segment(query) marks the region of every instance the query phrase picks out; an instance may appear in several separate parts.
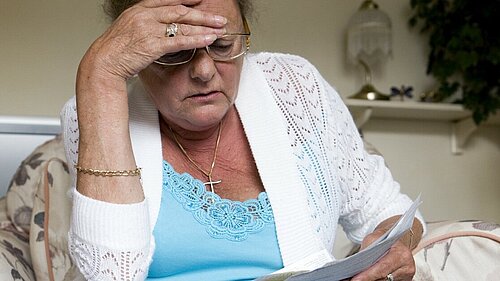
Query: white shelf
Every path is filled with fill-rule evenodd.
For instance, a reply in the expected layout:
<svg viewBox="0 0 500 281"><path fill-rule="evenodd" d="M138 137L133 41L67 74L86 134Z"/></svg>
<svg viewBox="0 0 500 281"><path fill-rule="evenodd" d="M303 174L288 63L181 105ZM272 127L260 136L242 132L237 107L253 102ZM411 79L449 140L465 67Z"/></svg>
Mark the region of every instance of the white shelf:
<svg viewBox="0 0 500 281"><path fill-rule="evenodd" d="M372 118L388 119L409 120L439 121L452 123L451 144L452 153L457 154L463 153L463 148L471 135L477 128L477 126L472 119L472 115L470 111L463 108L463 106L458 104L432 103L424 103L412 101L374 101L351 99L344 99L345 102L352 114L358 128L363 128L361 127ZM500 113L486 121L489 124L500 124Z"/></svg>

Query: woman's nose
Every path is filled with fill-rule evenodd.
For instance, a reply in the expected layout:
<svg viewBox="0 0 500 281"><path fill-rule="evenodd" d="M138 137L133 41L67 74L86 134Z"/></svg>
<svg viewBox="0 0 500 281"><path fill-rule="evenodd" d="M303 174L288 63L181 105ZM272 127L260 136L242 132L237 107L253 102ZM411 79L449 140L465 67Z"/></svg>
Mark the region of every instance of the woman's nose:
<svg viewBox="0 0 500 281"><path fill-rule="evenodd" d="M216 68L214 60L209 56L205 48L197 49L195 55L190 63L190 75L192 79L196 79L205 82L210 81L216 73Z"/></svg>

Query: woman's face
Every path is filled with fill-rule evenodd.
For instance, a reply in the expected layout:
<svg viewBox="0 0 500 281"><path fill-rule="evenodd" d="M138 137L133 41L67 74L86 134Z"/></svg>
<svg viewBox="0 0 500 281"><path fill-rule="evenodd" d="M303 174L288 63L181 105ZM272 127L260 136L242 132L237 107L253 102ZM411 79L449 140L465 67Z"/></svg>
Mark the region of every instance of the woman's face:
<svg viewBox="0 0 500 281"><path fill-rule="evenodd" d="M217 125L222 119L234 103L237 93L243 61L243 56L229 62L216 62L211 59L204 49L198 49L192 60L186 64L175 66L163 66L153 63L143 70L139 75L159 111L164 119L171 124L192 131L201 131ZM226 17L228 21L226 28L227 32L243 32L243 22L236 1L218 0L203 0L200 4L195 6L194 8Z"/></svg>

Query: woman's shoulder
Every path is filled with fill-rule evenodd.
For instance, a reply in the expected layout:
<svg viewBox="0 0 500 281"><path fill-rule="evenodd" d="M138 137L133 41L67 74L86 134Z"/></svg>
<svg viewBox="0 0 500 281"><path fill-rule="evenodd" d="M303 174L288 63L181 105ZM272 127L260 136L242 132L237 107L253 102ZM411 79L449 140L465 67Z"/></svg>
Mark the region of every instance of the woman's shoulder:
<svg viewBox="0 0 500 281"><path fill-rule="evenodd" d="M77 122L76 98L77 97L73 96L65 103L60 112L60 118L63 129L68 126L74 126Z"/></svg>
<svg viewBox="0 0 500 281"><path fill-rule="evenodd" d="M261 65L268 64L275 64L278 62L283 65L292 65L304 68L304 67L309 68L316 69L307 59L298 55L292 54L283 53L267 52L260 52L256 53L251 53L246 56L251 61Z"/></svg>
<svg viewBox="0 0 500 281"><path fill-rule="evenodd" d="M269 83L273 83L277 81L290 80L300 80L300 82L305 82L301 80L316 81L323 81L321 75L314 65L304 58L297 55L281 53L261 52L259 53L252 53L247 55L247 60L261 71L267 79Z"/></svg>

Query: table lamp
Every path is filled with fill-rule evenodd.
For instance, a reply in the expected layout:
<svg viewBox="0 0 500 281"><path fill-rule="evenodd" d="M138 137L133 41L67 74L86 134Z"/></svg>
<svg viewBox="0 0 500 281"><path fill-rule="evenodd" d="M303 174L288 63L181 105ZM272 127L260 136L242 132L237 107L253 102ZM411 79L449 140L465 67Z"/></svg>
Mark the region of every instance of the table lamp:
<svg viewBox="0 0 500 281"><path fill-rule="evenodd" d="M378 4L371 0L365 0L354 15L350 18L347 31L347 53L349 61L354 64L362 66L365 74L364 80L364 84L359 91L349 98L371 100L389 100L389 96L378 91L372 84L372 74L371 67L378 63L384 62L387 58L391 56L392 48L392 41L391 22L389 16L379 9Z"/></svg>

